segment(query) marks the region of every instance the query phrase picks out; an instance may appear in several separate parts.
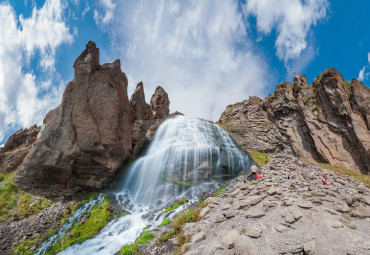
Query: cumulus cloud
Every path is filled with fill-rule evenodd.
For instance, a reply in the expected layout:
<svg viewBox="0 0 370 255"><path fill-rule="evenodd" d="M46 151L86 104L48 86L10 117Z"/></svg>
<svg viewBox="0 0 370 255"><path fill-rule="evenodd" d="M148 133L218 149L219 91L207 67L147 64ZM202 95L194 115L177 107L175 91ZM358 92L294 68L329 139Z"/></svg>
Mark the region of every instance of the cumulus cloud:
<svg viewBox="0 0 370 255"><path fill-rule="evenodd" d="M307 35L311 27L317 24L318 21L324 19L326 16L327 9L329 4L327 0L247 0L243 8L246 15L251 15L256 17L258 31L265 35L271 33L272 30L276 29L277 37L275 43L277 57L286 63L290 60L297 58L307 47Z"/></svg>
<svg viewBox="0 0 370 255"><path fill-rule="evenodd" d="M129 81L129 92L133 91L137 82L143 80L148 102L157 85L161 85L168 92L171 102L171 111L177 110L191 116L195 116L213 120L217 120L227 105L246 99L250 95L263 95L269 79L269 68L262 58L256 54L255 48L247 36L243 13L239 11L237 1L213 1L209 0L199 1L143 1L121 2L117 3L114 16L119 18L113 19L112 36L114 40L113 44L120 53L122 61L122 69L127 74Z"/></svg>
<svg viewBox="0 0 370 255"><path fill-rule="evenodd" d="M61 44L71 42L72 37L65 23L63 22L61 13L64 8L59 0L47 0L42 8L38 9L34 8L31 17L25 18L21 15L18 19L13 8L7 3L0 4L0 31L2 31L2 35L0 39L0 63L4 63L0 67L0 142L8 130L14 126L28 127L35 123L40 123L47 110L55 106L59 103L64 87L64 83L59 83L54 86L50 85L52 81L36 79L33 69L28 68L27 66L34 55L38 52L40 53L39 64L44 72L54 70L56 48Z"/></svg>
<svg viewBox="0 0 370 255"><path fill-rule="evenodd" d="M96 10L94 10L94 16L95 22L99 25L106 25L112 21L113 19L114 14L114 10L116 7L116 3L112 3L114 2L111 0L100 0L99 3L100 11Z"/></svg>

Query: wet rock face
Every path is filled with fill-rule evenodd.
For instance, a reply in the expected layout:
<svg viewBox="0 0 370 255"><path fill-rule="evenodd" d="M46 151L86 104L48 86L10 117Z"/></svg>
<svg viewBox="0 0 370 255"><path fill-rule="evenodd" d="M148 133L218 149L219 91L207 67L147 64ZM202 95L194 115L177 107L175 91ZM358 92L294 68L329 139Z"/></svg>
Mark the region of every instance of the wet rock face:
<svg viewBox="0 0 370 255"><path fill-rule="evenodd" d="M127 95L127 78L120 68L120 60L99 66L99 50L93 42L89 42L83 52L76 60L74 66L75 77L67 86L60 106L49 112L45 118L43 127L40 134L40 138L36 141L23 163L18 169L16 179L16 184L26 191L32 191L50 195L59 195L81 189L93 189L105 187L114 179L117 170L129 156L131 152L131 118L130 107Z"/></svg>
<svg viewBox="0 0 370 255"><path fill-rule="evenodd" d="M248 100L228 106L222 114L218 123L226 129L242 147L267 152L273 152L286 151L305 158L319 162L323 162L369 173L370 161L370 90L357 80L350 82L344 81L342 75L334 69L327 69L315 79L312 86L308 85L306 77L295 73L294 84L284 82L278 85L274 93L263 100L252 96Z"/></svg>

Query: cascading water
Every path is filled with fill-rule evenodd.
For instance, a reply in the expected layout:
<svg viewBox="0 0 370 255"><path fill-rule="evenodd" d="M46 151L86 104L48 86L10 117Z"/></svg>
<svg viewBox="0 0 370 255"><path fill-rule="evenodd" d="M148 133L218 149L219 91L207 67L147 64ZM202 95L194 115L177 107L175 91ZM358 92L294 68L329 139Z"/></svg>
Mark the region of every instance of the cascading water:
<svg viewBox="0 0 370 255"><path fill-rule="evenodd" d="M236 176L240 172L249 169L251 160L248 155L238 148L226 132L211 122L199 119L182 116L176 116L163 122L157 130L145 155L134 162L116 183L110 192L116 196L116 200L124 206L131 214L119 218L111 222L96 236L81 244L71 246L59 254L114 254L124 245L134 241L141 233L146 225L157 226L166 215L162 215L158 208L181 197L194 198L200 193L214 190L224 181Z"/></svg>

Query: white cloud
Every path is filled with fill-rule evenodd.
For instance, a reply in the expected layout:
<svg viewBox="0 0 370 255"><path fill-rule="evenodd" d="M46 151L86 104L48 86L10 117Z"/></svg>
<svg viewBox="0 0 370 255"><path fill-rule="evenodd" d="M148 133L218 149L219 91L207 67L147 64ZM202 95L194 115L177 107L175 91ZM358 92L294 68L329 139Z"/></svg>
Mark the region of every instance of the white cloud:
<svg viewBox="0 0 370 255"><path fill-rule="evenodd" d="M213 120L217 120L227 105L246 99L250 95L262 95L270 77L268 66L256 53L251 41L247 37L243 14L238 11L238 4L234 1L193 1L184 2L172 1L145 1L119 2L115 10L112 31L113 45L121 52L122 68L129 78L129 93L133 92L137 82L143 80L148 102L157 85L161 85L168 92L171 102L171 111L177 110L189 115Z"/></svg>
<svg viewBox="0 0 370 255"><path fill-rule="evenodd" d="M100 0L99 2L100 10L100 14L98 10L94 10L94 18L95 22L99 25L106 25L112 21L114 16L114 10L116 7L116 3L113 3L113 0Z"/></svg>
<svg viewBox="0 0 370 255"><path fill-rule="evenodd" d="M62 18L62 11L64 7L59 0L47 0L42 8L38 10L34 7L31 18L25 18L21 15L19 19L21 26L21 43L26 52L29 59L36 50L40 50L41 54L41 59L40 63L42 68L49 70L54 68L55 50L62 42L72 42L73 38L69 31L69 29L64 22Z"/></svg>
<svg viewBox="0 0 370 255"><path fill-rule="evenodd" d="M258 31L264 34L269 34L274 29L276 30L277 36L275 43L278 58L287 64L288 61L299 57L302 52L307 48L307 34L312 26L316 25L316 23L326 17L326 12L329 4L327 0L247 0L244 9L246 15L252 15L256 17Z"/></svg>
<svg viewBox="0 0 370 255"><path fill-rule="evenodd" d="M359 74L357 80L362 81L366 80L370 74L370 72L366 72L366 70L370 65L370 52L368 52L367 56L368 64L363 66L361 70L360 69Z"/></svg>
<svg viewBox="0 0 370 255"><path fill-rule="evenodd" d="M39 64L45 72L45 77L50 77L49 72L54 69L56 48L61 44L71 42L72 37L61 16L63 8L59 0L47 0L42 8L33 10L31 17L27 18L20 16L18 20L14 9L7 3L0 4L0 30L3 34L0 38L0 63L4 63L0 68L0 142L10 128L14 126L28 127L35 123L40 123L47 111L59 104L64 87L63 83L57 84L57 86L51 86L52 78L42 79L34 74L34 71L28 67L28 63L38 51L40 54Z"/></svg>
<svg viewBox="0 0 370 255"><path fill-rule="evenodd" d="M363 81L364 80L365 72L365 66L360 70L359 75L357 79L360 81Z"/></svg>
<svg viewBox="0 0 370 255"><path fill-rule="evenodd" d="M88 3L86 3L86 7L85 8L82 12L81 17L82 15L82 19L84 19L84 16L90 11L90 7Z"/></svg>

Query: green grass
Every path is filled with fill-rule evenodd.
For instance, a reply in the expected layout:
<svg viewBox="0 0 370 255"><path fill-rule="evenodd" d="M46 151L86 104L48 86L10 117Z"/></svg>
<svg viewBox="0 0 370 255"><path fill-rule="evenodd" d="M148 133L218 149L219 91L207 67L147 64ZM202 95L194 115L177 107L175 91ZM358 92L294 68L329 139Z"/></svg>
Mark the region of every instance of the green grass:
<svg viewBox="0 0 370 255"><path fill-rule="evenodd" d="M312 112L319 111L320 111L319 107L316 105L312 108Z"/></svg>
<svg viewBox="0 0 370 255"><path fill-rule="evenodd" d="M363 174L359 172L348 169L341 167L328 164L323 164L321 163L318 165L322 168L324 168L340 174L342 174L353 178L357 181L361 183L364 183L369 189L370 187L370 176L368 175Z"/></svg>
<svg viewBox="0 0 370 255"><path fill-rule="evenodd" d="M39 237L32 239L28 240L24 240L19 244L13 248L13 253L16 255L30 255L34 254L34 251L31 251L30 249L32 245L40 239L40 237Z"/></svg>
<svg viewBox="0 0 370 255"><path fill-rule="evenodd" d="M247 151L252 158L255 163L260 167L269 162L270 158L269 158L268 154L261 152L260 152L253 150L247 150Z"/></svg>
<svg viewBox="0 0 370 255"><path fill-rule="evenodd" d="M172 237L175 233L175 231L171 231L161 236L158 240L161 242L167 242L171 237L172 239Z"/></svg>
<svg viewBox="0 0 370 255"><path fill-rule="evenodd" d="M171 206L165 209L162 213L162 214L165 213L172 211L178 208L182 205L186 203L188 201L184 198L180 199L182 200L178 200L174 201L172 208Z"/></svg>
<svg viewBox="0 0 370 255"><path fill-rule="evenodd" d="M204 205L198 205L198 207L194 209L190 208L187 211L183 212L180 214L173 220L172 225L173 230L178 234L178 233L182 232L182 229L185 224L191 222L195 222L199 221L199 216L201 209L206 205L202 204Z"/></svg>
<svg viewBox="0 0 370 255"><path fill-rule="evenodd" d="M172 221L168 218L164 218L166 219L163 219L162 224L161 222L160 226L164 226L170 224L171 222Z"/></svg>
<svg viewBox="0 0 370 255"><path fill-rule="evenodd" d="M120 250L120 254L123 255L133 255L138 254L139 250L139 246L137 245L147 243L152 239L154 239L155 236L151 233L149 232L145 232L147 233L144 233L136 240L134 244L127 245L123 246Z"/></svg>
<svg viewBox="0 0 370 255"><path fill-rule="evenodd" d="M89 211L87 216L88 218L86 222L76 224L73 228L54 245L51 250L45 254L55 254L64 250L73 244L77 243L81 243L97 234L109 221L111 218L111 211L109 210L110 202L106 197L100 204L96 205Z"/></svg>
<svg viewBox="0 0 370 255"><path fill-rule="evenodd" d="M164 179L164 180L172 182L179 185L191 187L193 186L188 182L181 181L168 177L166 177L163 173L162 175L162 179Z"/></svg>
<svg viewBox="0 0 370 255"><path fill-rule="evenodd" d="M25 216L37 214L47 207L51 206L51 201L50 201L43 197L37 197L30 194L24 192L17 187L14 181L15 172L7 174L0 174L0 222L3 222L12 217L21 218Z"/></svg>
<svg viewBox="0 0 370 255"><path fill-rule="evenodd" d="M134 255L138 253L139 249L138 245L135 242L134 244L126 245L121 248L120 253L122 255Z"/></svg>
<svg viewBox="0 0 370 255"><path fill-rule="evenodd" d="M222 192L227 186L227 184L224 184L223 186L218 189L215 195L215 196L219 196Z"/></svg>
<svg viewBox="0 0 370 255"><path fill-rule="evenodd" d="M353 86L352 82L344 81L342 84L343 87L347 87L349 95L349 97L353 97Z"/></svg>

